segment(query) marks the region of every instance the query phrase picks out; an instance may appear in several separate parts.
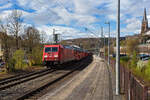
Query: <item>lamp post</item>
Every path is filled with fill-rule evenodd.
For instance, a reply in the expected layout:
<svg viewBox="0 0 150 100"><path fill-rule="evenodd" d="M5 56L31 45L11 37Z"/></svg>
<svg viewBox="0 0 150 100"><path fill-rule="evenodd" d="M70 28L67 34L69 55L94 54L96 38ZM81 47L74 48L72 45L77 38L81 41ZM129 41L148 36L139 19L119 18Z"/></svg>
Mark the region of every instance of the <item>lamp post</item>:
<svg viewBox="0 0 150 100"><path fill-rule="evenodd" d="M103 45L102 43L102 48L103 48L105 44L104 45L104 41L103 37L104 39L103 32L103 27L101 27L101 38ZM105 50L104 51L105 53ZM104 56L105 56L105 55L104 54Z"/></svg>
<svg viewBox="0 0 150 100"><path fill-rule="evenodd" d="M118 5L117 14L117 27L116 25L117 29L116 40L116 95L119 95L120 93L120 0L118 0L118 4L117 7Z"/></svg>
<svg viewBox="0 0 150 100"><path fill-rule="evenodd" d="M109 28L108 31L109 31L108 34L108 65L110 65L110 22L105 22L106 25L107 23L109 27L107 28Z"/></svg>
<svg viewBox="0 0 150 100"><path fill-rule="evenodd" d="M105 34L104 36L104 62L105 60Z"/></svg>

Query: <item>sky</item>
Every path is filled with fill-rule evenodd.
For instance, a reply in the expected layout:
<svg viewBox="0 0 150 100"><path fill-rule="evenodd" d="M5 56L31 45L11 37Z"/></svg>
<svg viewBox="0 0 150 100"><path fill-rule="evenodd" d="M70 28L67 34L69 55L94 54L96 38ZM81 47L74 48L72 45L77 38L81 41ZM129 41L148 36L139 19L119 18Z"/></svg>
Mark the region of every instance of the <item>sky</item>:
<svg viewBox="0 0 150 100"><path fill-rule="evenodd" d="M41 32L45 31L46 37L48 37L53 34L53 29L55 29L57 33L61 34L61 38L64 39L78 38L91 37L96 37L100 36L101 32L101 27L104 27L104 35L108 37L108 24L105 24L105 22L110 22L111 32L111 36L115 37L116 31L117 7L117 0L0 0L0 20L5 21L7 17L12 11L16 9L22 12L22 16L24 25L30 26L30 25L35 27L41 31ZM139 34L141 29L141 23L145 7L147 10L147 16L149 20L149 27L150 25L150 4L149 0L121 0L121 36L125 36L130 35Z"/></svg>

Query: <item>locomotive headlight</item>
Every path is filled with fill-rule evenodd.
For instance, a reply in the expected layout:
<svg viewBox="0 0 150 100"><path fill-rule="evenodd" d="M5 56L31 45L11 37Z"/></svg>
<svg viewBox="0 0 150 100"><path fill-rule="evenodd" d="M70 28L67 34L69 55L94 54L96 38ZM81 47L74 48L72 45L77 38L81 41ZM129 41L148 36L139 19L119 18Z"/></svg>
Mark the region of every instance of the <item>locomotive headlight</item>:
<svg viewBox="0 0 150 100"><path fill-rule="evenodd" d="M54 55L54 57L58 57L58 55Z"/></svg>
<svg viewBox="0 0 150 100"><path fill-rule="evenodd" d="M47 58L49 56L45 55L44 58Z"/></svg>

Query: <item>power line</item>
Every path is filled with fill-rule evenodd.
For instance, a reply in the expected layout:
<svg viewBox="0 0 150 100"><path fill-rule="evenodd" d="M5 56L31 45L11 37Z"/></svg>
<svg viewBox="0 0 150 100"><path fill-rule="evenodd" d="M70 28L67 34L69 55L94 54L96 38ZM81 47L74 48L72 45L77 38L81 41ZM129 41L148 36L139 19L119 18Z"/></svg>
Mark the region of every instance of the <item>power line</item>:
<svg viewBox="0 0 150 100"><path fill-rule="evenodd" d="M60 0L56 0L56 4L57 2L65 11L66 9L63 4L62 4ZM66 13L68 16L72 17L70 14ZM92 32L90 33L93 33L97 38L97 34L96 34ZM42 2L38 0L37 0L38 2L42 3L44 2ZM63 19L62 17L63 21L66 21ZM49 8L48 8L49 10L51 9ZM85 23L84 25L86 25Z"/></svg>
<svg viewBox="0 0 150 100"><path fill-rule="evenodd" d="M70 17L72 17L68 12L66 9L66 8L62 3L60 0L56 0L56 3L62 7L66 12L66 14ZM47 13L48 17L51 17L51 13L48 11L52 10L47 6L40 6L46 8L48 10ZM46 4L42 2L43 1L37 0L35 1L38 1L40 5L42 4ZM97 34L94 33L94 34L97 38ZM64 18L61 19L65 22ZM8 2L12 2L9 0L8 0ZM36 12L35 12L36 14L38 13ZM85 23L84 25L86 25ZM16 9L16 8L15 7L15 9ZM90 33L90 35L91 35L91 34Z"/></svg>

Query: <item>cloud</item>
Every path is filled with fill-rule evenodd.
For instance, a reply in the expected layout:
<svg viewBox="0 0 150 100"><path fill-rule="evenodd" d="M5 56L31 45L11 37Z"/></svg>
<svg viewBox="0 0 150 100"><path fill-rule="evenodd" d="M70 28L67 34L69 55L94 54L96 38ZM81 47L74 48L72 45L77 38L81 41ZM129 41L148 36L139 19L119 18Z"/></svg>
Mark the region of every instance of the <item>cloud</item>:
<svg viewBox="0 0 150 100"><path fill-rule="evenodd" d="M93 3L93 0L42 0L15 0L18 2L11 2L7 4L4 4L7 2L4 2L0 1L0 5L1 3L3 4L2 8L5 8L14 7L10 4L15 4L22 8L23 9L19 9L22 10L23 14L24 22L28 24L32 24L37 27L46 26L48 27L47 24L50 25L56 26L56 27L60 26L59 28L63 30L64 28L67 29L74 27L72 31L76 33L80 32L80 28L89 27L87 28L94 29L94 25L98 23L99 27L103 25L105 21L110 21L111 23L115 23L117 18L117 0L95 0ZM145 6L147 8L148 16L150 11L149 4L150 6L150 4L149 0L122 0L121 3L121 26L122 26L121 30L127 34L130 34L136 32L138 33L141 27L141 19L143 15L143 11ZM6 12L1 12L0 17L6 18L4 17L7 16L7 10L8 12L10 11L6 9ZM112 30L113 31L117 30L116 29L115 24L111 24ZM62 25L67 26L62 28ZM35 10L33 12L29 11L31 10ZM97 32L98 28L95 28L96 30ZM27 11L24 9L28 9Z"/></svg>
<svg viewBox="0 0 150 100"><path fill-rule="evenodd" d="M83 32L79 32L81 31L74 28L61 26L48 26L44 25L37 28L41 31L45 31L47 35L52 36L53 32L53 29L55 29L55 33L57 33L61 35L62 39L67 39L78 38L87 37L87 35L91 35Z"/></svg>
<svg viewBox="0 0 150 100"><path fill-rule="evenodd" d="M6 22L9 16L13 11L14 10L3 10L5 11L1 11L0 16L0 20L3 20L1 21ZM28 14L29 13L22 10L17 10L20 11L22 13L22 17L26 17Z"/></svg>
<svg viewBox="0 0 150 100"><path fill-rule="evenodd" d="M148 18L147 16L149 23L149 27L150 25L150 15L148 15Z"/></svg>
<svg viewBox="0 0 150 100"><path fill-rule="evenodd" d="M96 8L95 10L94 5L91 5L91 3L92 2L88 2L89 5L83 3L82 4L80 0L76 1L72 0L68 3L67 2L69 1L65 0L63 1L59 0L54 2L53 0L48 1L46 0L44 2L40 0L32 0L34 1L26 0L20 0L18 1L21 6L26 7L27 3L29 8L36 10L34 13L28 13L28 15L26 15L25 20L32 20L29 22L34 22L35 25L38 24L42 25L47 24L55 24L60 25L58 24L73 25L83 25L83 26L94 23L97 21L97 18L90 14L89 12L95 12L96 14ZM82 1L86 2L88 1L84 0ZM79 8L78 9L78 5L81 7ZM82 11L80 13L79 9ZM30 3L30 4L28 3L29 1ZM90 5L92 6L91 8ZM79 5L80 3L81 5ZM73 6L70 6L71 5Z"/></svg>
<svg viewBox="0 0 150 100"><path fill-rule="evenodd" d="M7 20L9 13L10 15L12 11L10 10L6 10L8 11L4 11L0 13L0 20L5 21L6 21L6 18Z"/></svg>
<svg viewBox="0 0 150 100"><path fill-rule="evenodd" d="M129 19L128 19L124 22L127 24L125 28L121 30L123 31L122 32L126 34L129 33L135 34L136 32L136 34L139 33L140 33L141 25L141 20L140 20L137 18L131 18ZM131 35L132 34L130 34L130 35Z"/></svg>
<svg viewBox="0 0 150 100"><path fill-rule="evenodd" d="M32 22L32 24L37 25L43 25L52 23L56 21L60 18L55 12L51 10L47 11L46 8L44 8L40 10L33 13L26 13L26 15L24 15L24 17L25 21Z"/></svg>
<svg viewBox="0 0 150 100"><path fill-rule="evenodd" d="M0 5L0 9L10 8L12 5L13 4L9 3L8 4L1 6Z"/></svg>

